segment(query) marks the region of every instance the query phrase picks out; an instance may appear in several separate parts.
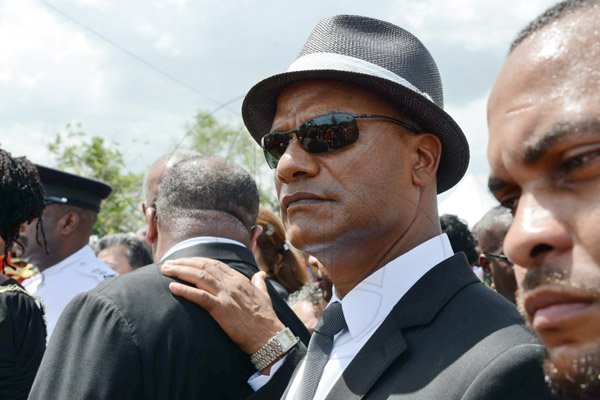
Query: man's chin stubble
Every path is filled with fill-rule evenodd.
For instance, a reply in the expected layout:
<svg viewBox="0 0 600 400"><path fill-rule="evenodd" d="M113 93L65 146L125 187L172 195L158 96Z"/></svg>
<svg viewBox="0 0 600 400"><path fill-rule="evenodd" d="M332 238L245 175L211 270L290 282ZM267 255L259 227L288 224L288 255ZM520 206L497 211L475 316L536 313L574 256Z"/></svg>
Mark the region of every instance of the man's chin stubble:
<svg viewBox="0 0 600 400"><path fill-rule="evenodd" d="M573 399L600 400L600 343L591 344L572 354L564 354L558 359L553 360L548 353L544 362L544 366L545 378L552 392L560 399Z"/></svg>
<svg viewBox="0 0 600 400"><path fill-rule="evenodd" d="M586 346L570 355L564 354L560 360L553 360L547 350L546 357L543 364L546 381L552 391L559 399L570 400L600 400L600 336L599 341L593 344ZM520 288L516 292L517 307L522 316L524 317L529 327L532 329L532 319L526 312L524 306L524 291ZM549 278L545 283L557 283L557 280ZM597 293L594 289L590 291ZM559 282L564 285L564 282Z"/></svg>

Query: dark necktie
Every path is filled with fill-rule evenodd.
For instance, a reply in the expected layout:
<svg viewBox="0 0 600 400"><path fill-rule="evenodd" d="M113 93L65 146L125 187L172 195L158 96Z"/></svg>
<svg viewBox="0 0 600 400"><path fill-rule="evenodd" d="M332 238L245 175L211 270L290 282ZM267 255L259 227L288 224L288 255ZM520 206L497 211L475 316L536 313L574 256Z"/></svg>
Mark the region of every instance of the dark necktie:
<svg viewBox="0 0 600 400"><path fill-rule="evenodd" d="M309 342L304 369L294 400L312 400L319 383L333 346L334 335L343 330L346 326L341 303L335 301L326 308Z"/></svg>

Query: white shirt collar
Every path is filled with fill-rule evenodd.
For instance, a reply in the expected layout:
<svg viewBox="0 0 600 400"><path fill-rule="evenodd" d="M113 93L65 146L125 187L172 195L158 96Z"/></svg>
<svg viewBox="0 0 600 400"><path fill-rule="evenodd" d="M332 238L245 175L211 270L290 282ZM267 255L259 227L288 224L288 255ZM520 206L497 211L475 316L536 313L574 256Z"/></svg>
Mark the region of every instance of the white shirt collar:
<svg viewBox="0 0 600 400"><path fill-rule="evenodd" d="M353 341L362 336L370 334L372 330L377 328L397 303L422 276L442 261L452 256L454 252L446 234L442 234L430 239L398 257L374 272L356 286L341 300L337 295L334 288L331 302L337 301L341 302L350 335Z"/></svg>
<svg viewBox="0 0 600 400"><path fill-rule="evenodd" d="M191 247L197 244L218 243L225 243L238 245L243 247L247 247L239 242L234 240L220 237L203 236L201 237L196 237L188 239L178 243L169 249L161 258L160 262L164 261L167 257L178 251L186 248Z"/></svg>

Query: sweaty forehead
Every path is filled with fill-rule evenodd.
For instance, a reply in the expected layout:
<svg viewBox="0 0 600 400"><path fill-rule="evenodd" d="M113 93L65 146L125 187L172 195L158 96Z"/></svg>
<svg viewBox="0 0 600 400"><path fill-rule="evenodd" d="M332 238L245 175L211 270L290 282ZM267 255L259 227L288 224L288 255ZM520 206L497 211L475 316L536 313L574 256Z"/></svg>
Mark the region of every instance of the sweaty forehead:
<svg viewBox="0 0 600 400"><path fill-rule="evenodd" d="M600 103L600 29L597 22L600 17L600 7L595 7L568 15L532 34L513 50L507 59L494 85L488 104L489 145L488 154L493 168L501 150L516 148L537 132L541 134L559 122L568 123L572 121L587 119L597 116Z"/></svg>
<svg viewBox="0 0 600 400"><path fill-rule="evenodd" d="M558 96L570 92L574 95L588 93L597 89L600 82L600 28L597 22L600 18L600 6L594 7L568 15L533 33L512 51L507 59L493 89L488 110L504 105L512 99L516 103L515 97L521 101L536 101L527 94L538 90L543 91L545 96Z"/></svg>

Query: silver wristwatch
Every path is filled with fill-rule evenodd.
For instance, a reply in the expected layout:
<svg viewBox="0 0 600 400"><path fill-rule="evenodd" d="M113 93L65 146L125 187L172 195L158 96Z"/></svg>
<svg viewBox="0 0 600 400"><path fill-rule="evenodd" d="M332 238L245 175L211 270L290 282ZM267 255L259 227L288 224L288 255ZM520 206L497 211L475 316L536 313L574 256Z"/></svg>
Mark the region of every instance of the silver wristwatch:
<svg viewBox="0 0 600 400"><path fill-rule="evenodd" d="M273 337L260 349L251 355L251 360L253 364L258 371L261 371L271 364L281 356L285 354L300 340L293 334L289 328L286 328Z"/></svg>

